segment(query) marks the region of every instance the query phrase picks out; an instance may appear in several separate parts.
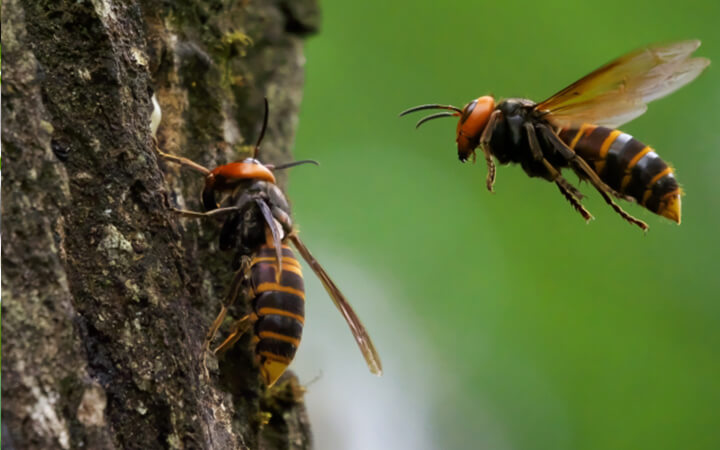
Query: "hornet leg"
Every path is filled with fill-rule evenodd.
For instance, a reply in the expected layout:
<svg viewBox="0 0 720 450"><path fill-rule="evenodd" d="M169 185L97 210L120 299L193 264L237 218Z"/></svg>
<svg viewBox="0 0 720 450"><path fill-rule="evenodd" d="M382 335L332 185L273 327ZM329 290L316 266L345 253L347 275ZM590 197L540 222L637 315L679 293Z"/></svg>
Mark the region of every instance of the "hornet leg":
<svg viewBox="0 0 720 450"><path fill-rule="evenodd" d="M230 207L226 207L214 209L210 211L206 212L201 212L172 208L171 211L178 214L188 217L199 218L203 218L222 217L222 216L230 213L239 211L243 207L237 206Z"/></svg>
<svg viewBox="0 0 720 450"><path fill-rule="evenodd" d="M645 231L649 228L646 223L634 217L626 212L612 200L610 194L624 198L626 197L618 193L604 183L597 174L587 163L587 162L568 147L557 136L549 127L542 124L538 126L545 136L568 161L576 172L582 177L588 179L590 182L602 196L605 201L622 217L627 221L638 226Z"/></svg>
<svg viewBox="0 0 720 450"><path fill-rule="evenodd" d="M206 336L204 349L208 349L210 344L221 325L228 311L228 309L235 301L238 297L250 267L250 261L248 258L244 258L240 268L236 271L227 294L223 302L221 310L211 326Z"/></svg>
<svg viewBox="0 0 720 450"><path fill-rule="evenodd" d="M491 114L480 138L479 145L484 154L488 170L488 174L486 180L487 189L492 193L495 180L496 168L492 156L492 152L490 146L490 142L493 130L502 113L498 110L496 110Z"/></svg>
<svg viewBox="0 0 720 450"><path fill-rule="evenodd" d="M608 186L587 163L583 158L578 155L562 141L558 138L554 131L545 125L541 124L537 127L541 129L543 135L547 137L549 142L554 146L556 151L562 156L571 164L574 171L583 179L587 179L595 186L596 184L601 185L605 192L609 193L618 198L633 202L637 201L632 197L621 193Z"/></svg>
<svg viewBox="0 0 720 450"><path fill-rule="evenodd" d="M593 219L593 216L583 206L574 194L573 191L575 188L571 185L564 178L560 177L554 181L558 188L565 198L569 201L576 211L580 213L585 220L587 222Z"/></svg>
<svg viewBox="0 0 720 450"><path fill-rule="evenodd" d="M252 324L257 318L254 314L248 314L239 319L233 324L231 333L218 347L213 350L214 354L222 353L234 345L250 328Z"/></svg>
<svg viewBox="0 0 720 450"><path fill-rule="evenodd" d="M286 212L276 206L272 206L271 209L273 217L282 225L284 231L288 234L292 231L293 228L292 221Z"/></svg>
<svg viewBox="0 0 720 450"><path fill-rule="evenodd" d="M215 335L222 324L227 314L229 306L231 306L240 294L240 291L246 278L247 273L250 268L250 262L247 258L244 259L240 269L236 272L231 283L230 288L223 302L220 312L213 322L206 335L203 347L203 366L205 374L209 379L209 376L206 362L207 352Z"/></svg>
<svg viewBox="0 0 720 450"><path fill-rule="evenodd" d="M206 218L221 217L227 214L240 211L245 208L247 203L253 199L251 195L245 193L238 198L235 206L217 208L206 212L199 212L186 210L182 210L173 208L172 211L181 215L194 218Z"/></svg>
<svg viewBox="0 0 720 450"><path fill-rule="evenodd" d="M159 156L166 160L188 167L205 175L209 174L210 170L199 164L187 158L177 156L166 153L161 150L158 145L156 140L154 138L155 149Z"/></svg>
<svg viewBox="0 0 720 450"><path fill-rule="evenodd" d="M524 125L528 138L529 145L534 158L539 161L542 161L551 178L565 198L569 201L576 211L582 215L586 222L593 218L591 214L587 211L580 202L582 194L564 178L562 177L560 173L544 156L533 124L526 122Z"/></svg>

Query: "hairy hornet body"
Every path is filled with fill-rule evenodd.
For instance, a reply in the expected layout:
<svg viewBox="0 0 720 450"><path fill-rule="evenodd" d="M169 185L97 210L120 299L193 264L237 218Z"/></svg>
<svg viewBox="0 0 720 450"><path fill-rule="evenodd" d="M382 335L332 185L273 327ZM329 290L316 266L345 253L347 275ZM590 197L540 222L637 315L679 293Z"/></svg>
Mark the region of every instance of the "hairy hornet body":
<svg viewBox="0 0 720 450"><path fill-rule="evenodd" d="M704 58L694 58L690 55L700 46L700 41L685 41L666 45L658 45L634 51L607 64L540 103L525 99L512 98L496 103L492 96L482 96L470 102L462 109L449 105L431 104L410 108L400 115L427 109L441 109L453 111L433 114L420 120L417 126L429 120L442 117L460 117L455 134L459 159L463 162L474 156L477 147L483 151L488 168L487 187L492 191L495 178L494 157L501 164L518 163L530 177L539 177L555 183L563 195L586 220L593 218L580 202L582 194L560 175L562 168L570 168L583 180L590 182L612 208L626 220L644 229L648 228L644 222L626 213L612 200L612 196L639 203L652 212L681 223L681 189L675 178L673 169L658 156L653 149L615 128L644 113L649 102L667 95L695 79L710 62Z"/></svg>
<svg viewBox="0 0 720 450"><path fill-rule="evenodd" d="M674 175L673 169L651 148L628 134L610 128L587 124L577 128L567 128L560 131L559 136L565 144L586 160L607 186L623 195L630 196L639 204L651 211L679 223L681 219L681 189Z"/></svg>
<svg viewBox="0 0 720 450"><path fill-rule="evenodd" d="M499 103L496 109L502 113L502 119L496 121L489 143L492 154L500 164L519 163L529 177L540 177L553 182L556 173L543 163L543 158L554 168L571 168L576 155L584 159L604 183L614 191L624 196L630 196L639 204L653 212L679 223L681 215L681 192L672 169L651 148L623 132L606 127L584 124L577 128L560 129L559 134L548 121L535 110L535 104L524 99L508 99ZM537 142L531 142L531 134L537 135Z"/></svg>
<svg viewBox="0 0 720 450"><path fill-rule="evenodd" d="M221 250L235 251L234 268L241 270L235 283L240 283L240 289L233 288L225 303L224 309L234 302L241 291L248 300L251 311L242 321L242 326L233 331L226 341L218 347L218 352L224 351L237 341L245 331L251 331L255 357L262 377L268 386L272 386L291 363L300 343L304 321L305 297L303 276L300 264L286 241L293 228L288 200L273 180L268 180L263 171L251 166L262 164L253 160L246 160L232 165L244 164L243 173L261 175L234 182L231 187L222 190L234 190L228 202L238 209L225 219L220 235L219 244ZM204 189L203 202L212 196L207 193L217 189L216 183L213 190ZM227 173L227 166L219 166L214 173ZM273 232L278 233L279 248L273 236ZM206 208L213 209L211 204L205 203ZM272 221L274 225L268 225L268 220ZM234 172L238 167L231 167ZM243 260L247 261L243 268Z"/></svg>
<svg viewBox="0 0 720 450"><path fill-rule="evenodd" d="M293 230L293 224L289 202L280 188L272 182L261 179L247 179L233 185L234 192L226 202L237 210L229 214L222 227L219 240L219 246L222 251L234 250L236 254L235 268L239 267L239 258L250 255L266 242L267 220L260 205L264 203L269 211L276 229L280 232L280 241L284 240ZM218 207L206 204L206 211L211 211ZM207 187L203 193L203 200L215 194L208 195ZM255 164L249 161L244 164Z"/></svg>
<svg viewBox="0 0 720 450"><path fill-rule="evenodd" d="M305 297L303 277L300 265L291 248L286 245L282 246L282 262L279 279L273 244L267 243L261 246L253 256L250 263L249 276L245 282L252 311L250 319L253 326L253 341L255 345L255 353L262 376L267 385L273 385L293 360L301 339L304 321Z"/></svg>
<svg viewBox="0 0 720 450"><path fill-rule="evenodd" d="M291 363L299 346L304 322L305 297L303 276L300 264L288 244L292 243L320 279L334 303L347 322L371 372L379 376L382 372L379 356L363 325L344 296L300 239L293 225L289 201L276 183L274 172L306 163L318 163L309 160L297 161L279 165L264 164L256 158L267 124L268 114L267 99L263 126L256 144L253 157L223 165L211 170L189 160L158 151L163 158L191 168L205 174L205 184L202 194L202 203L206 212L177 211L185 215L196 217L225 217L219 240L220 249L235 251L233 266L236 271L221 310L211 327L206 338L206 348L210 345L228 312L228 308L244 293L250 304L250 312L236 321L229 336L215 349L215 353L223 352L231 347L247 332L251 332L255 355L262 378L271 387Z"/></svg>

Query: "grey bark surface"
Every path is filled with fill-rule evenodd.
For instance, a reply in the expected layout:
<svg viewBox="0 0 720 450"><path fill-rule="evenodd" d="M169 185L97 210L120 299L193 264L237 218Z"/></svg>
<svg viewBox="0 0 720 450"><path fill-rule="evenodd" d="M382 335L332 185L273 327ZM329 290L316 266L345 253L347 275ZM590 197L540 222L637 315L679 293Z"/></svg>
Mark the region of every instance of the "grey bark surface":
<svg viewBox="0 0 720 450"><path fill-rule="evenodd" d="M198 210L202 176L158 160L150 132L151 90L156 93L164 114L156 140L165 152L188 157L210 168L243 157L256 138L262 117L264 95L270 101L270 121L261 156L266 163L290 160L303 82L303 38L317 29L319 17L315 0L231 1L6 0L2 2L2 445L3 449L214 448L309 448L310 430L298 381L290 374L269 392L261 385L247 349L239 345L221 362L209 357L209 376L203 371L203 340L232 276L231 255L217 250L219 221L182 219L169 210L176 206Z"/></svg>

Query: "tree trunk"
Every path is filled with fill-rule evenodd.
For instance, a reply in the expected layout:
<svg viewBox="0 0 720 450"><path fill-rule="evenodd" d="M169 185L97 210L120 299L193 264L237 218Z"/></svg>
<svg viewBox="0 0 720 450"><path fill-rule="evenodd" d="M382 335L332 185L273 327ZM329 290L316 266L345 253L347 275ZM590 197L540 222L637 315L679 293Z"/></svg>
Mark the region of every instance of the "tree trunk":
<svg viewBox="0 0 720 450"><path fill-rule="evenodd" d="M260 158L267 162L289 161L303 82L303 37L316 30L319 17L315 0L233 1L6 0L2 2L2 138L4 162L2 173L2 449L103 448L309 448L310 432L299 385L290 374L268 393L260 382L250 352L241 345L219 363L209 354L209 373L203 371L203 340L232 276L231 255L217 250L218 222L181 219L170 211L171 206L199 210L202 176L158 160L150 130L151 92L155 92L164 114L156 138L163 151L188 157L208 167L243 158L257 136L263 113L263 96L270 100L270 122Z"/></svg>

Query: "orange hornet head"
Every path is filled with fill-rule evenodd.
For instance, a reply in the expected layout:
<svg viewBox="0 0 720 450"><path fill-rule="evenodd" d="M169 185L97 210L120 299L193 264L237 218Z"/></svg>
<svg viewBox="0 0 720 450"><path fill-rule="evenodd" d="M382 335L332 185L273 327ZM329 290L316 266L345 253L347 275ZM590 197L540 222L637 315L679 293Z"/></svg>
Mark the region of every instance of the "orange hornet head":
<svg viewBox="0 0 720 450"><path fill-rule="evenodd" d="M309 163L319 165L315 160L303 160L286 163L280 165L266 164L257 159L261 143L265 134L268 122L268 101L265 97L265 112L262 127L257 141L254 148L253 157L219 166L207 173L205 180L205 186L202 193L203 206L207 212L219 207L215 195L216 191L223 192L233 191L245 181L260 181L275 184L274 171L290 168L299 165Z"/></svg>
<svg viewBox="0 0 720 450"><path fill-rule="evenodd" d="M495 99L491 96L482 96L468 103L462 110L456 107L449 105L431 104L414 107L402 112L400 116L416 111L430 109L446 109L454 112L442 112L430 115L422 119L417 123L416 128L428 121L436 118L456 116L460 118L456 130L456 140L458 148L458 157L463 162L467 160L470 156L474 156L475 150L479 144L480 138L495 107Z"/></svg>
<svg viewBox="0 0 720 450"><path fill-rule="evenodd" d="M246 180L260 180L275 184L276 181L273 173L270 168L254 158L248 158L242 161L235 162L216 167L205 177L205 185L202 195L203 205L206 211L214 209L218 207L217 201L215 195L216 191L224 192L231 191L241 184L240 183Z"/></svg>
<svg viewBox="0 0 720 450"><path fill-rule="evenodd" d="M273 171L285 169L308 163L318 165L317 161L311 160L302 160L286 163L279 165L265 164L254 158L248 158L244 160L223 165L215 168L206 175L205 184L202 195L203 204L206 211L209 211L218 207L215 195L215 191L224 192L232 191L246 181L260 181L275 184L276 180Z"/></svg>
<svg viewBox="0 0 720 450"><path fill-rule="evenodd" d="M244 160L223 165L215 168L206 175L205 184L202 195L203 204L206 211L218 208L218 206L215 196L216 191L226 192L234 190L241 182L248 180L259 180L275 184L276 180L271 170L272 166L268 167L262 163L257 159L261 143L267 129L269 110L267 97L264 100L265 112L262 127L258 139L254 148L253 157Z"/></svg>

